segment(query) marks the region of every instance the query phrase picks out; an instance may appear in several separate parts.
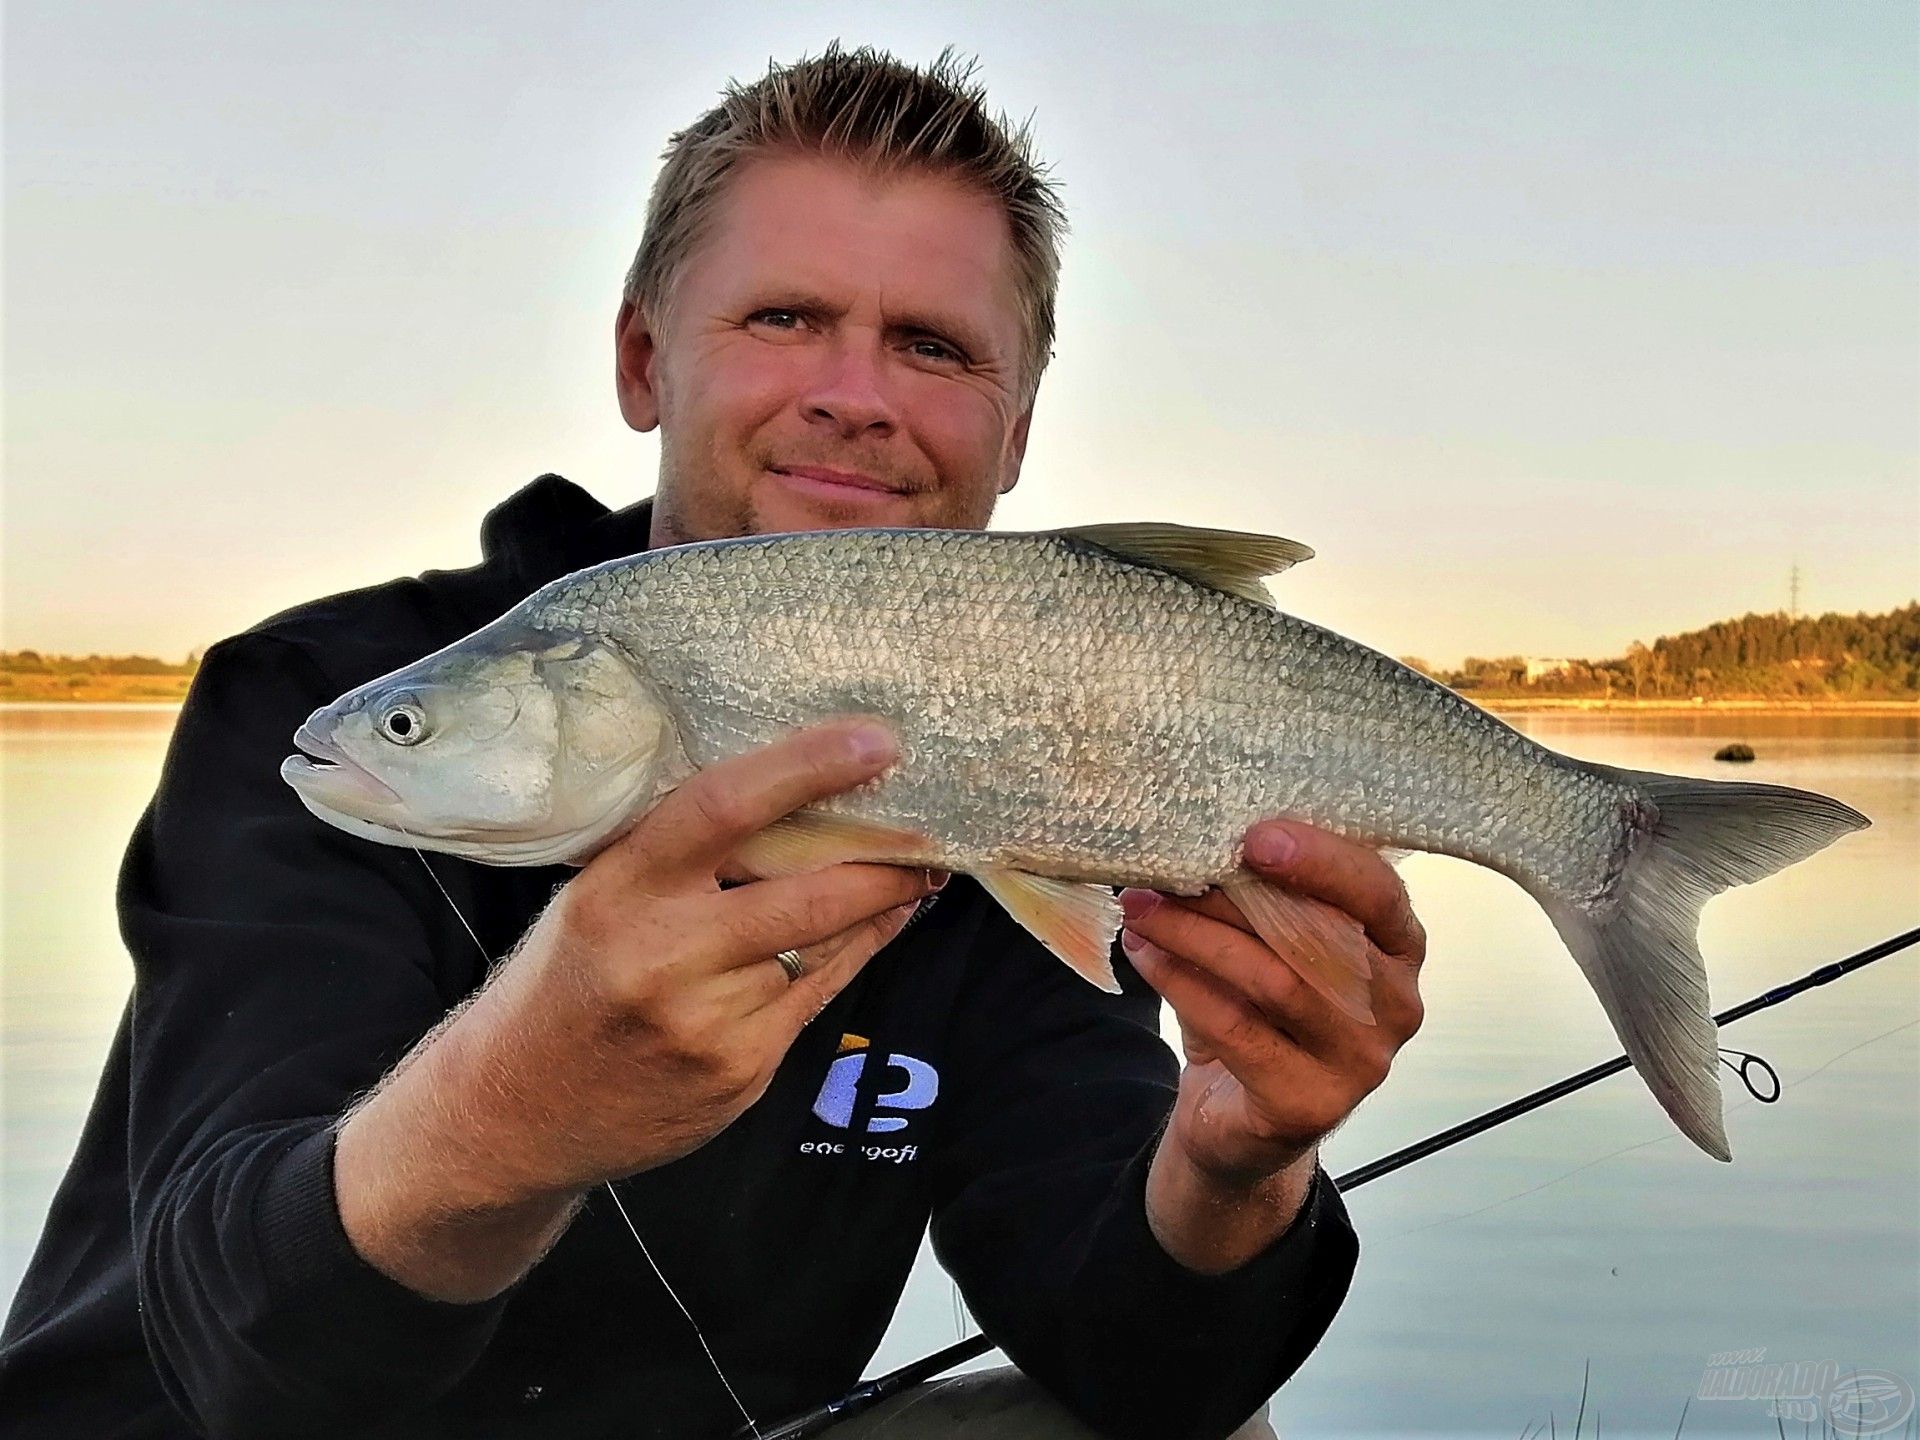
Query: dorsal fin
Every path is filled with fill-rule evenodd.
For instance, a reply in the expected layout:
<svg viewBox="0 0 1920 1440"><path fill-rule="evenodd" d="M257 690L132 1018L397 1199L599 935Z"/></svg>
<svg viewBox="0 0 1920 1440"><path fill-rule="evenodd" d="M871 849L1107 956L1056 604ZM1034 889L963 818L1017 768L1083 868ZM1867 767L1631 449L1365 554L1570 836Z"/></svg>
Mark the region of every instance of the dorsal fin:
<svg viewBox="0 0 1920 1440"><path fill-rule="evenodd" d="M1049 533L1085 541L1120 556L1179 575L1195 582L1271 608L1274 601L1261 581L1313 556L1313 549L1296 541L1267 535L1153 522L1125 522L1064 528Z"/></svg>

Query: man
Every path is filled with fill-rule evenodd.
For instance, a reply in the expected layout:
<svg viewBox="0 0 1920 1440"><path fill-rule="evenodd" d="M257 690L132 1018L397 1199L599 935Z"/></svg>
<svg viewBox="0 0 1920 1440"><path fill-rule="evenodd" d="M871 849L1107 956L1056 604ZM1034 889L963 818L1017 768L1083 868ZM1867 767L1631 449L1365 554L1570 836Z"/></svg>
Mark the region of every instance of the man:
<svg viewBox="0 0 1920 1440"><path fill-rule="evenodd" d="M1125 994L1106 996L1058 965L968 882L890 867L843 865L801 879L756 880L730 858L748 837L792 810L883 774L896 749L885 729L850 718L703 771L583 870L495 870L368 845L312 821L276 775L295 725L339 693L471 631L553 576L653 544L849 524L981 526L1016 479L1052 331L1060 211L1027 153L944 61L924 74L868 53L830 53L737 90L671 144L616 326L617 390L628 423L663 434L655 499L612 515L555 476L534 483L487 517L481 565L330 598L279 615L208 652L122 872L121 917L137 980L94 1110L5 1333L0 1415L13 1435L222 1436L714 1435L830 1398L856 1379L884 1329L926 1225L989 1336L1089 1423L1114 1436L1221 1436L1259 1406L1318 1342L1347 1288L1356 1246L1316 1145L1380 1079L1419 1019L1420 932L1394 874L1372 853L1295 824L1263 824L1247 837L1248 862L1334 910L1371 966L1376 1027L1354 1025L1301 985L1225 900L1126 895ZM1184 1070L1157 1039L1158 991L1180 1018Z"/></svg>

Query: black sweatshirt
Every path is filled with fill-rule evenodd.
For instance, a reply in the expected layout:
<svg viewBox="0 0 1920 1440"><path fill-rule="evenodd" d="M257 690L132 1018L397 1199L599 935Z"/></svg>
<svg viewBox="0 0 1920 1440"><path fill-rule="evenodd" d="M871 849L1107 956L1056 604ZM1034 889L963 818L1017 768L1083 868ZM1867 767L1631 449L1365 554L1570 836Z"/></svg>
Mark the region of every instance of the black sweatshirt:
<svg viewBox="0 0 1920 1440"><path fill-rule="evenodd" d="M466 1305L427 1301L368 1266L346 1241L331 1188L333 1125L346 1108L477 985L574 869L498 869L361 841L312 818L277 774L294 729L315 707L484 625L550 578L647 547L648 505L612 513L560 477L543 476L492 511L482 528L483 562L333 597L288 611L209 649L179 717L155 797L134 832L120 876L119 914L136 981L90 1116L0 1340L0 1431L11 1437L722 1437L741 1420L699 1342L602 1188L527 1277L494 1300ZM1162 1252L1144 1220L1144 1174L1176 1091L1177 1061L1157 1033L1158 1000L1114 953L1125 994L1102 994L1051 957L968 880L958 877L799 1037L763 1098L689 1157L618 1183L627 1212L747 1407L762 1425L854 1385L885 1331L926 1227L982 1328L1010 1357L1096 1427L1120 1437L1220 1437L1260 1406L1314 1348L1346 1293L1358 1248L1338 1194L1322 1172L1288 1234L1229 1276L1199 1277Z"/></svg>

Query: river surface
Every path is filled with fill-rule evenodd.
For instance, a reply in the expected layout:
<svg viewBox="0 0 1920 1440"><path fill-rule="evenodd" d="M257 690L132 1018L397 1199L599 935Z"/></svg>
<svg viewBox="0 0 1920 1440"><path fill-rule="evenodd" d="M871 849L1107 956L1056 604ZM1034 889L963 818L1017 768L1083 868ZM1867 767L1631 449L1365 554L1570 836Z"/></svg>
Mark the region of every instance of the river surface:
<svg viewBox="0 0 1920 1440"><path fill-rule="evenodd" d="M1281 1435L1518 1435L1536 1424L1570 1435L1586 1378L1588 1433L1672 1436L1688 1403L1684 1434L1775 1435L1833 1419L1849 1434L1848 1400L1732 1398L1710 1392L1766 1386L1742 1366L1826 1362L1901 1402L1920 1375L1920 953L1914 949L1727 1028L1721 1041L1769 1059L1785 1086L1778 1104L1759 1105L1728 1077L1731 1166L1710 1161L1678 1136L1629 1072L1349 1194L1364 1253L1352 1292L1327 1339L1270 1408ZM111 908L114 873L130 830L153 789L174 711L118 707L0 708L0 902L0 1297L11 1298L77 1134L131 976ZM1711 902L1701 932L1718 1010L1920 922L1920 724L1914 716L1702 715L1537 714L1515 718L1528 733L1566 752L1624 767L1789 784L1824 791L1870 814L1876 825L1782 875ZM1464 863L1414 855L1402 867L1432 941L1423 983L1429 1018L1385 1085L1326 1147L1335 1174L1618 1052L1597 1004L1542 912L1509 882ZM878 1373L952 1341L966 1322L949 1283L925 1254L873 1372ZM1760 759L1737 769L1710 759L1727 740L1752 743Z"/></svg>

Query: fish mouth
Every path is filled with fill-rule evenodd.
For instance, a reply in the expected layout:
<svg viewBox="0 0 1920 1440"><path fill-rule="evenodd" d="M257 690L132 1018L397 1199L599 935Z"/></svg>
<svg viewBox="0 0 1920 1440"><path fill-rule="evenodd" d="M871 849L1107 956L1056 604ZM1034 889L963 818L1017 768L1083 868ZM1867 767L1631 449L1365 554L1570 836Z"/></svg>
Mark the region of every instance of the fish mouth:
<svg viewBox="0 0 1920 1440"><path fill-rule="evenodd" d="M317 797L353 800L385 806L399 806L404 801L398 793L352 759L334 743L321 737L304 722L293 736L294 744L305 753L289 756L282 762L281 773L284 779L304 794L311 790Z"/></svg>

